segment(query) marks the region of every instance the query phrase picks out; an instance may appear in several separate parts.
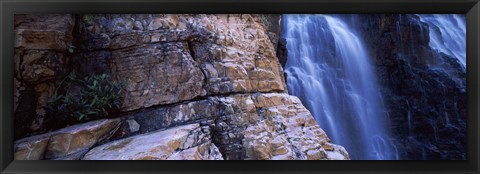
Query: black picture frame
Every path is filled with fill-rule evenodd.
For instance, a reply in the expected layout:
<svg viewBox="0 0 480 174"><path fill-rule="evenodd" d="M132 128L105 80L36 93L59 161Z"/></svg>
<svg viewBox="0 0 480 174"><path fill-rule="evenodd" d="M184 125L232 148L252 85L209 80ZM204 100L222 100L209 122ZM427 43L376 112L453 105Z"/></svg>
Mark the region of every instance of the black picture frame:
<svg viewBox="0 0 480 174"><path fill-rule="evenodd" d="M1 55L0 64L1 69L0 74L1 82L0 99L0 170L2 174L19 173L162 173L241 173L245 172L266 173L402 173L410 172L421 173L479 173L479 126L478 111L480 106L479 81L480 4L478 0L114 0L0 0L0 21L0 51ZM13 107L14 45L13 15L24 13L170 13L459 13L466 14L467 24L467 82L468 122L467 128L468 140L467 161L13 161Z"/></svg>

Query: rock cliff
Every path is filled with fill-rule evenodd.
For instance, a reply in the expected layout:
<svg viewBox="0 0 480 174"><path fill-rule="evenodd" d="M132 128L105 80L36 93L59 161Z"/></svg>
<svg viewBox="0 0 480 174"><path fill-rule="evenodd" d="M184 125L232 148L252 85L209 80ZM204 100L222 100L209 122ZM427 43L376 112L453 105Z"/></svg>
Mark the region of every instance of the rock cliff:
<svg viewBox="0 0 480 174"><path fill-rule="evenodd" d="M73 15L42 15L38 16L32 15L15 15L15 66L14 87L15 135L16 138L24 136L30 132L45 130L45 126L46 112L45 107L48 99L53 93L55 89L55 81L64 75L69 70L68 47L72 45L73 38L72 34L74 27Z"/></svg>
<svg viewBox="0 0 480 174"><path fill-rule="evenodd" d="M429 26L421 21L417 15L395 15L363 15L359 16L361 23L358 24L369 47L376 69L379 82L382 87L381 92L388 112L389 122L393 131L394 138L397 142L402 159L424 159L428 160L451 159L466 159L466 87L466 72L457 59L442 53L429 47Z"/></svg>
<svg viewBox="0 0 480 174"><path fill-rule="evenodd" d="M88 160L103 159L204 159L212 160L253 159L339 159L349 159L348 154L343 147L333 144L298 98L287 94L282 68L276 55L280 15L146 15L142 14L128 15L15 15L16 44L15 53L15 137L15 159L84 159ZM126 89L122 97L122 105L117 114L110 118L72 125L63 125L64 129L52 130L47 123L56 121L44 109L49 98L66 74L73 70L88 75L109 73L115 80L126 81Z"/></svg>

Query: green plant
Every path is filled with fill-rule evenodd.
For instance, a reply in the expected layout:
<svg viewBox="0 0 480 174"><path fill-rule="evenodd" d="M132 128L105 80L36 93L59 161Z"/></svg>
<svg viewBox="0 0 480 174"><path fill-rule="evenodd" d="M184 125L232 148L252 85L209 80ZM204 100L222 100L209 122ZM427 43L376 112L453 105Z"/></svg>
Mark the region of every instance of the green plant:
<svg viewBox="0 0 480 174"><path fill-rule="evenodd" d="M48 100L47 109L57 118L62 118L66 120L86 121L89 120L103 118L108 116L113 112L117 110L121 107L121 96L126 84L117 82L112 80L109 75L105 74L82 77L81 75L74 71L73 71L62 80L52 97Z"/></svg>

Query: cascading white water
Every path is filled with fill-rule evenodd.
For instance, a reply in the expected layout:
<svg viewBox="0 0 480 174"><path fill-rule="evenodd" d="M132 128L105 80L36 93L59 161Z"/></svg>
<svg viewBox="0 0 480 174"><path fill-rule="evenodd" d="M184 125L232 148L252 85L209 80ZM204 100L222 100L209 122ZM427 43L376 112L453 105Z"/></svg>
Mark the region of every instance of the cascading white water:
<svg viewBox="0 0 480 174"><path fill-rule="evenodd" d="M430 44L429 42L430 47L453 57L457 58L464 67L466 67L466 30L465 15L461 14L420 14L420 20L428 24L429 28Z"/></svg>
<svg viewBox="0 0 480 174"><path fill-rule="evenodd" d="M287 39L288 58L285 69L287 76L287 85L289 92L293 95L298 96L314 116L321 127L325 130L332 141L345 147L349 153L352 159L398 159L395 147L388 137L383 110L380 93L369 57L362 41L357 35L354 29L347 25L339 16L331 15L292 15L283 15L283 37Z"/></svg>

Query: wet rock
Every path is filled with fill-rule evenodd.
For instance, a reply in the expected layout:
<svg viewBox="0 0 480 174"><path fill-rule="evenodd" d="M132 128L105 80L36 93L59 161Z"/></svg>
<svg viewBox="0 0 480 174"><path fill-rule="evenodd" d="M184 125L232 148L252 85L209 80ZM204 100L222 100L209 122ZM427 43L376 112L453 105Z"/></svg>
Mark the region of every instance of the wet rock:
<svg viewBox="0 0 480 174"><path fill-rule="evenodd" d="M465 92L466 72L456 58L440 53L429 47L429 26L421 21L417 15L396 15L365 15L361 17L359 25L368 47L372 53L375 64L379 82L382 87L381 91L388 114L393 135L397 143L400 159L422 160L465 159L466 135L466 96Z"/></svg>

